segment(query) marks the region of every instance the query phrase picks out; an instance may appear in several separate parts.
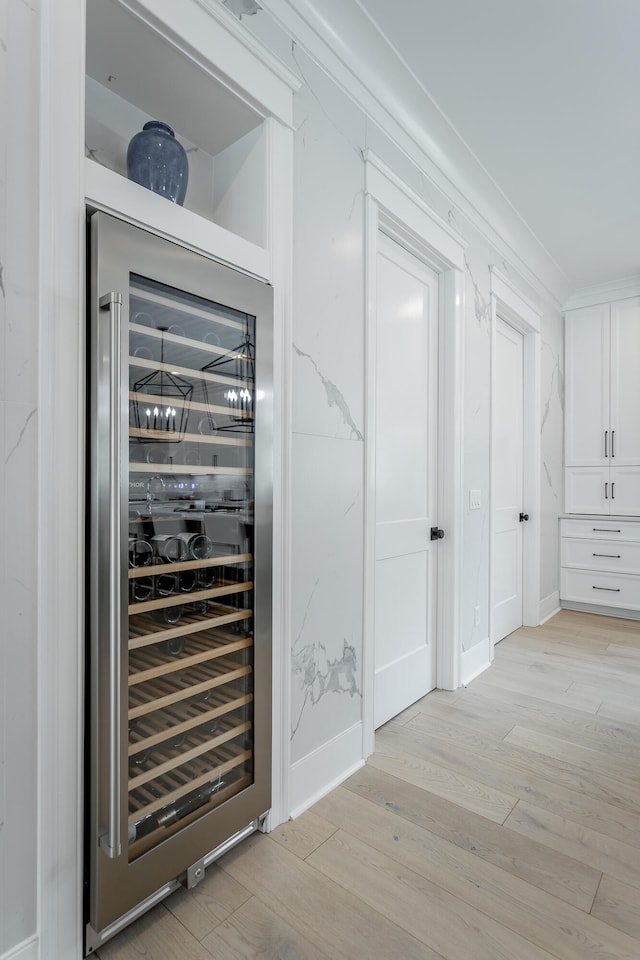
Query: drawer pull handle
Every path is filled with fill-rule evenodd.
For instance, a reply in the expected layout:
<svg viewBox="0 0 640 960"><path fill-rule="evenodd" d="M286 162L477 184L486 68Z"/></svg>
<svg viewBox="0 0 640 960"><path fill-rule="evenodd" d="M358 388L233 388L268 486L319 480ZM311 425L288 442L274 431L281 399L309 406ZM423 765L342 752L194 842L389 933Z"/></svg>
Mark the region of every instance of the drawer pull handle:
<svg viewBox="0 0 640 960"><path fill-rule="evenodd" d="M622 531L619 529L597 528L592 528L593 532L600 532L615 533L619 533Z"/></svg>
<svg viewBox="0 0 640 960"><path fill-rule="evenodd" d="M609 588L597 586L593 585L593 589L610 592L621 592L621 588Z"/></svg>
<svg viewBox="0 0 640 960"><path fill-rule="evenodd" d="M593 557L611 558L620 559L622 555L613 555L605 554L593 553Z"/></svg>

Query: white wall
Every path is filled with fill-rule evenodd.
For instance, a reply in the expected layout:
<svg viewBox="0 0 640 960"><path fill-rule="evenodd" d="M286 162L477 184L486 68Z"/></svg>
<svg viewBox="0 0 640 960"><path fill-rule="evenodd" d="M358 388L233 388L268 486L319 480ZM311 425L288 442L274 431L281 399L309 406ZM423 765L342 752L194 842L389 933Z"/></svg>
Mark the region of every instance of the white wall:
<svg viewBox="0 0 640 960"><path fill-rule="evenodd" d="M490 265L498 266L542 312L542 515L541 600L558 588L558 551L557 518L562 488L562 321L558 303L520 276L518 267L490 242L450 197L345 93L309 55L270 20L267 11L242 21L250 31L279 54L304 83L295 100L294 282L293 497L292 761L296 764L317 750L318 763L326 762L322 746L361 720L362 662L363 451L364 345L364 257L363 150L370 147L433 209L469 242L466 254L466 318L464 336L464 489L481 489L482 509L464 514L462 649L466 651L488 638L489 576L490 394ZM474 627L474 606L481 606L481 623ZM327 781L337 772L327 766Z"/></svg>
<svg viewBox="0 0 640 960"><path fill-rule="evenodd" d="M8 0L0 5L0 259L0 788L0 956L36 934L37 888L37 626L36 617L38 493L36 483L38 411L38 165L39 1Z"/></svg>

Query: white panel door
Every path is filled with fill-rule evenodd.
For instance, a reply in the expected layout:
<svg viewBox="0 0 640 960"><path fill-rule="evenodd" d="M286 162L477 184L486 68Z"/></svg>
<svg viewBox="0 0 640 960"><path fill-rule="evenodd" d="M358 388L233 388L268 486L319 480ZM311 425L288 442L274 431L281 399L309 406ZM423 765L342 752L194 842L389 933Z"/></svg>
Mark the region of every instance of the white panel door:
<svg viewBox="0 0 640 960"><path fill-rule="evenodd" d="M611 433L610 454L611 467L640 466L640 377L638 367L640 356L640 298L632 298L611 304L611 378L610 389L611 401L610 424Z"/></svg>
<svg viewBox="0 0 640 960"><path fill-rule="evenodd" d="M493 418L493 550L491 576L492 608L491 626L492 642L499 641L522 625L523 619L522 593L523 527L520 516L523 511L524 390L524 344L522 334L497 318L494 351L494 388L495 408Z"/></svg>
<svg viewBox="0 0 640 960"><path fill-rule="evenodd" d="M436 542L430 540L431 526L436 526L437 370L438 279L436 274L387 237L381 235L377 262L375 468L375 677L374 710L376 728L435 687Z"/></svg>
<svg viewBox="0 0 640 960"><path fill-rule="evenodd" d="M567 312L565 321L565 466L607 466L610 447L609 425L609 304Z"/></svg>

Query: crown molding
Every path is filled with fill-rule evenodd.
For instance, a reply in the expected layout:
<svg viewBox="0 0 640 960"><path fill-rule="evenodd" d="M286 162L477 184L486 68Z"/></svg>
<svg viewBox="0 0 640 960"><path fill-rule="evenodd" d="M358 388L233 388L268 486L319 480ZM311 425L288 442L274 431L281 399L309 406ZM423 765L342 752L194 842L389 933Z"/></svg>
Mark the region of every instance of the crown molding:
<svg viewBox="0 0 640 960"><path fill-rule="evenodd" d="M570 281L462 139L406 64L355 0L269 0L264 1L263 11L314 60L391 140L441 195L455 213L468 221L495 249L536 293L560 311L572 290Z"/></svg>
<svg viewBox="0 0 640 960"><path fill-rule="evenodd" d="M299 90L302 84L299 78L283 64L281 60L275 56L262 44L249 33L238 18L225 6L218 0L194 0L197 4L203 8L239 42L295 93Z"/></svg>
<svg viewBox="0 0 640 960"><path fill-rule="evenodd" d="M577 290L569 297L564 306L565 311L596 305L608 302L640 296L640 276L635 276L588 287L584 287Z"/></svg>

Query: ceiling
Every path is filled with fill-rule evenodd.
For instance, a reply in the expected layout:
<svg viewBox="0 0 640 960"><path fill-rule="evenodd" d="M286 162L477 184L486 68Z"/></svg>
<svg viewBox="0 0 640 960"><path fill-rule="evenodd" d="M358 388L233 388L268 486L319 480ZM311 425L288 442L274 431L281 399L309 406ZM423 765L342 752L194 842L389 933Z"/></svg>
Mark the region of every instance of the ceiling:
<svg viewBox="0 0 640 960"><path fill-rule="evenodd" d="M640 34L640 0L376 0L356 0L393 47L567 277L572 289L640 276Z"/></svg>

